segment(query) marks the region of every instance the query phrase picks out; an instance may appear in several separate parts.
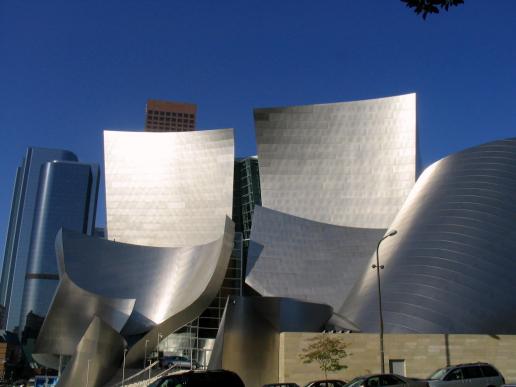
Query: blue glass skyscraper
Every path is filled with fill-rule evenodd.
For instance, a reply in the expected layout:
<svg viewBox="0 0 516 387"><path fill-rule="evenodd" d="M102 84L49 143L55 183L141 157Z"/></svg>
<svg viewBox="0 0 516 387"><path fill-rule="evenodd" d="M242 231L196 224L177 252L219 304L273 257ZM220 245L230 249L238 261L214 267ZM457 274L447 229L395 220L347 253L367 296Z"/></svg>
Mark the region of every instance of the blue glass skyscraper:
<svg viewBox="0 0 516 387"><path fill-rule="evenodd" d="M95 165L63 161L46 162L41 169L38 193L27 266L20 319L20 329L23 342L36 337L39 325L48 310L59 280L55 249L55 237L60 228L74 230L93 236L98 183L99 167Z"/></svg>
<svg viewBox="0 0 516 387"><path fill-rule="evenodd" d="M30 147L17 172L11 210L0 289L0 303L6 306L4 324L7 329L12 330L19 326L20 320L24 324L26 316L22 316L22 303L25 299L24 308L35 313L47 313L44 306L50 303L57 281L56 259L54 249L55 236L60 227L66 227L82 232L91 233L94 227L94 217L96 209L99 175L98 166L78 163L77 157L71 151Z"/></svg>

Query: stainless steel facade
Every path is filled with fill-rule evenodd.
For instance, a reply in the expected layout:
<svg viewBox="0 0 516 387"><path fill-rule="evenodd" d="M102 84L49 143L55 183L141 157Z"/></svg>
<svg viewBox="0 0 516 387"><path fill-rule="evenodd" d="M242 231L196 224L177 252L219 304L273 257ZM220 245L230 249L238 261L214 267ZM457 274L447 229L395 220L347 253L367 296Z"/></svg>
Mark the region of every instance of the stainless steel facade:
<svg viewBox="0 0 516 387"><path fill-rule="evenodd" d="M358 277L362 274L377 243L401 207L416 179L418 158L415 94L353 102L280 108L254 109L260 171L262 207L256 207L253 218L246 274L246 284L263 296L291 297L296 299L329 304L337 310L341 307ZM354 326L341 316L334 316L348 326Z"/></svg>
<svg viewBox="0 0 516 387"><path fill-rule="evenodd" d="M423 173L391 226L399 232L396 236L385 240L380 249L380 262L386 267L382 272L382 295L385 331L391 333L431 333L516 334L515 316L516 302L513 295L516 290L513 275L516 271L516 240L514 215L516 211L516 139L512 138L471 148L447 157L431 165ZM358 324L363 332L378 332L377 290L375 272L369 269L359 280L340 312Z"/></svg>
<svg viewBox="0 0 516 387"><path fill-rule="evenodd" d="M210 359L215 339L219 328L226 304L227 300L229 296L241 296L243 284L243 269L242 265L243 251L243 242L242 233L235 232L233 248L226 273L221 287L215 298L212 302L202 313L199 317L172 334L162 339L159 346L159 351L166 355L176 355L185 356L198 362L201 366L206 367Z"/></svg>
<svg viewBox="0 0 516 387"><path fill-rule="evenodd" d="M401 207L416 179L417 155L416 112L416 94L352 102L277 108L254 109L263 206L275 210L311 220L340 226L370 228L387 228Z"/></svg>
<svg viewBox="0 0 516 387"><path fill-rule="evenodd" d="M336 226L304 219L262 207L255 206L247 266L246 284L263 296L288 297L306 301L331 305L336 310L341 307L358 277L364 271L377 242L384 235L385 229L371 229Z"/></svg>
<svg viewBox="0 0 516 387"><path fill-rule="evenodd" d="M159 340L199 316L215 297L223 282L232 248L234 235L234 223L226 217L226 228L222 237L208 244L190 247L164 248L132 245L86 236L80 233L64 230L59 233L56 243L60 275L60 284L38 338L35 351L37 360L49 366L49 355L71 355L84 336L87 328L95 315L116 331L127 337L138 337L137 341L131 346L126 359L128 366L141 366L144 357L146 345L150 348L157 346Z"/></svg>
<svg viewBox="0 0 516 387"><path fill-rule="evenodd" d="M225 216L231 216L233 187L234 142L232 129L173 133L156 133L104 131L104 138L106 186L107 236L111 240L148 246L165 247L199 245L218 238L223 234L225 225Z"/></svg>
<svg viewBox="0 0 516 387"><path fill-rule="evenodd" d="M123 361L124 349L126 346L125 340L108 324L104 323L101 318L94 316L82 339L78 344L74 354L59 380L58 386L101 386L107 383L118 369L118 365Z"/></svg>
<svg viewBox="0 0 516 387"><path fill-rule="evenodd" d="M93 317L96 316L113 329L118 332L125 326L134 308L135 299L117 298L108 298L85 290L76 285L67 274L63 273L50 310L46 317L37 340L33 356L39 363L49 368L54 368L60 356L72 356L92 321ZM49 359L52 355L55 359Z"/></svg>

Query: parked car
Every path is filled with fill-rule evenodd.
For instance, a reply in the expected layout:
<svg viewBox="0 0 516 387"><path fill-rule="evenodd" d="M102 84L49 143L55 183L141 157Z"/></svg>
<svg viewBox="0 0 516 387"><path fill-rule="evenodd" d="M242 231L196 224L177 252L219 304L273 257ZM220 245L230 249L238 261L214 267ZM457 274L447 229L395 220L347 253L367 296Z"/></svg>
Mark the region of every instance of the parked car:
<svg viewBox="0 0 516 387"><path fill-rule="evenodd" d="M295 383L284 382L282 383L278 383L266 384L261 387L300 387L299 385Z"/></svg>
<svg viewBox="0 0 516 387"><path fill-rule="evenodd" d="M409 378L395 374L376 374L374 375L361 376L354 379L347 384L346 383L346 387L379 387L383 386L410 387L429 387L426 381Z"/></svg>
<svg viewBox="0 0 516 387"><path fill-rule="evenodd" d="M202 367L197 361L193 360L192 362L187 358L183 356L171 355L173 356L164 356L159 360L159 364L161 368L167 368L190 369L197 369Z"/></svg>
<svg viewBox="0 0 516 387"><path fill-rule="evenodd" d="M299 385L295 383L284 382L282 383L278 383L266 384L261 387L299 387Z"/></svg>
<svg viewBox="0 0 516 387"><path fill-rule="evenodd" d="M463 386L465 381L469 387L499 387L503 384L505 384L505 379L495 367L487 363L470 363L468 364L462 364L439 369L432 374L428 379L429 387L454 387Z"/></svg>
<svg viewBox="0 0 516 387"><path fill-rule="evenodd" d="M342 387L346 385L346 382L339 380L320 380L316 381L312 381L305 385L305 387Z"/></svg>
<svg viewBox="0 0 516 387"><path fill-rule="evenodd" d="M191 371L180 371L160 378L148 386L151 387L176 387L180 386L197 387L211 387L215 386L234 387L245 387L245 385L237 374L233 372L225 370L211 370L195 371L189 370Z"/></svg>

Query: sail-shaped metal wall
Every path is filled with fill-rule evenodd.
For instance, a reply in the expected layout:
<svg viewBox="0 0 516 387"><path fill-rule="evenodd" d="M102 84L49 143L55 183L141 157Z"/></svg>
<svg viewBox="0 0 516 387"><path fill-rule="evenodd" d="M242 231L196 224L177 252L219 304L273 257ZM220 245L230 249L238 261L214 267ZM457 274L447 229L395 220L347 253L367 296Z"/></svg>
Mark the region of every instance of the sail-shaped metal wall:
<svg viewBox="0 0 516 387"><path fill-rule="evenodd" d="M449 156L433 164L424 171L392 225L399 232L396 236L385 240L381 247L381 263L386 267L382 272L382 290L383 312L386 332L516 334L516 307L514 274L516 270L516 200L516 139L509 139L477 146ZM359 280L341 311L365 332L379 331L376 273L369 269Z"/></svg>
<svg viewBox="0 0 516 387"><path fill-rule="evenodd" d="M416 122L416 94L408 94L399 96L351 102L278 108L254 109L260 173L262 206L310 220L341 226L369 228L387 228L394 218L414 184L416 176L417 143Z"/></svg>
<svg viewBox="0 0 516 387"><path fill-rule="evenodd" d="M392 221L415 183L418 160L415 93L398 96L362 101L280 108L255 109L255 122L263 208L256 208L253 220L246 283L262 295L284 297L327 303L338 310L358 277L363 272L376 244Z"/></svg>
<svg viewBox="0 0 516 387"><path fill-rule="evenodd" d="M221 236L225 227L225 216L231 217L232 208L234 155L233 129L222 129L205 131L152 133L146 132L128 132L104 131L107 233L108 239L147 246L164 247L191 246L215 240Z"/></svg>
<svg viewBox="0 0 516 387"><path fill-rule="evenodd" d="M375 245L384 233L385 229L372 229L337 226L308 220L258 206L255 206L247 266L249 274L246 278L246 283L263 296L275 297L279 295L305 301L328 304L338 311L354 284L358 275L362 273Z"/></svg>
<svg viewBox="0 0 516 387"><path fill-rule="evenodd" d="M145 334L145 338L133 345L127 356L127 365L137 362L144 356L144 341L154 346L158 336L171 333L197 317L211 302L219 290L224 278L233 244L234 223L226 217L226 231L220 238L207 244L190 247L161 248L126 244L83 235L79 233L63 230L58 235L56 246L60 264L60 284L36 344L36 352L41 354L72 355L94 314L125 336Z"/></svg>

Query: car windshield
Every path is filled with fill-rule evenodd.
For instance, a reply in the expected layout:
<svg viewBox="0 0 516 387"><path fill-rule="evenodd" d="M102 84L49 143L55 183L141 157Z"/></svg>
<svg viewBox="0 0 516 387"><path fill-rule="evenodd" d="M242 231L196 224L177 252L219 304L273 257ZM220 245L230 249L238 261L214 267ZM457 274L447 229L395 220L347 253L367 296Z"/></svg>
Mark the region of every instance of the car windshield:
<svg viewBox="0 0 516 387"><path fill-rule="evenodd" d="M358 387L364 383L365 379L364 377L358 377L354 379L344 386L347 387Z"/></svg>
<svg viewBox="0 0 516 387"><path fill-rule="evenodd" d="M443 369L439 369L432 374L430 375L428 379L433 380L441 380L445 375L449 369L450 368L441 368Z"/></svg>

